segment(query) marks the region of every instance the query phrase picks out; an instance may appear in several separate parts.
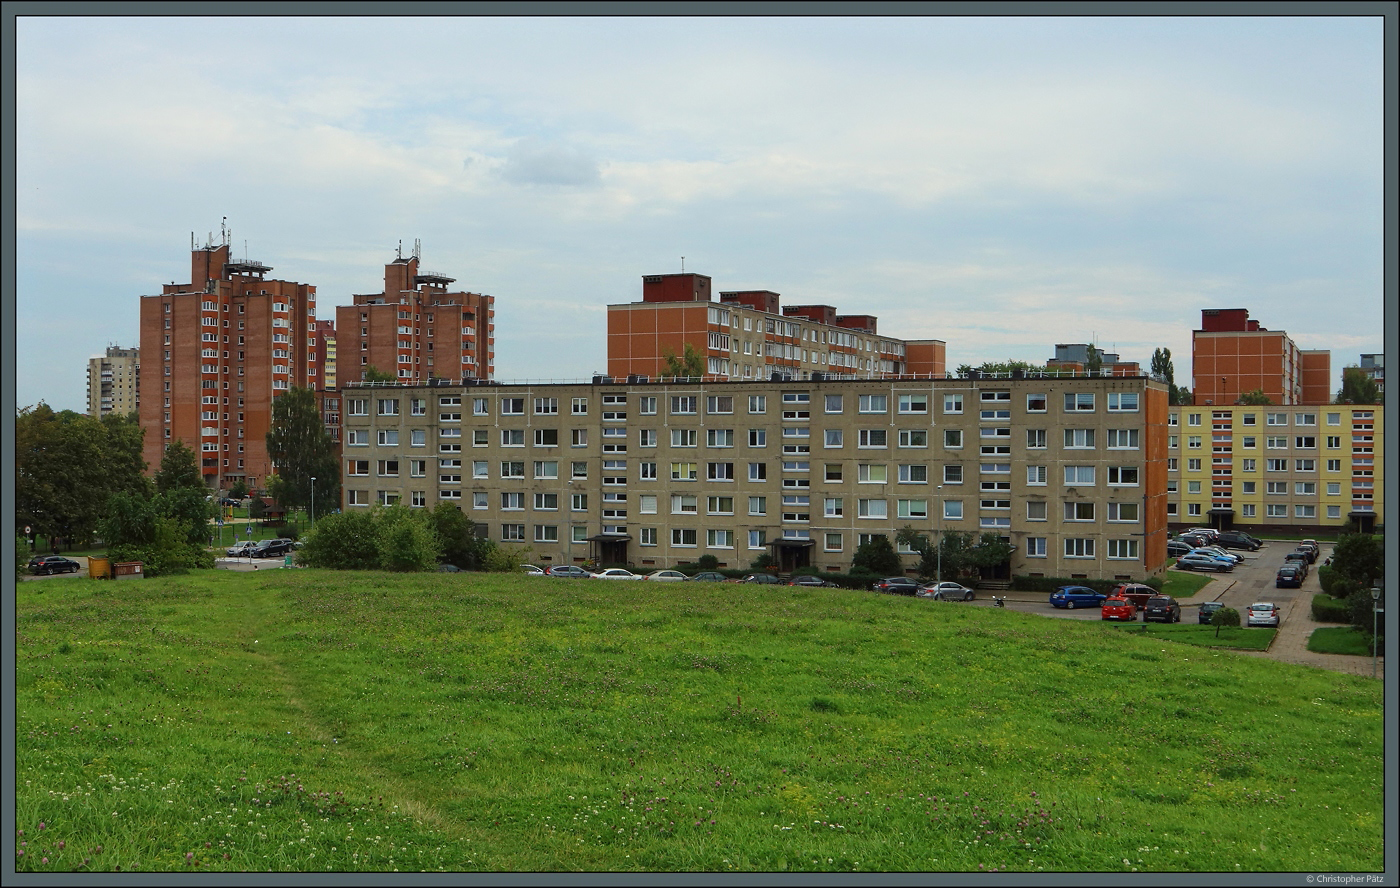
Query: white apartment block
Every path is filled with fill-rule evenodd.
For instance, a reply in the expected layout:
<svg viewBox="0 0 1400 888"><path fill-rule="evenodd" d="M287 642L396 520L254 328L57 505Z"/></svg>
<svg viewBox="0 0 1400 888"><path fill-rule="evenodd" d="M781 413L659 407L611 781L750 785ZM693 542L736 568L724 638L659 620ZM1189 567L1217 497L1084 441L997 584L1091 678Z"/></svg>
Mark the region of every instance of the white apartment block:
<svg viewBox="0 0 1400 888"><path fill-rule="evenodd" d="M104 354L91 357L88 362L87 381L87 410L89 417L98 418L109 414L126 415L136 412L139 406L139 383L140 349L111 346L106 349Z"/></svg>

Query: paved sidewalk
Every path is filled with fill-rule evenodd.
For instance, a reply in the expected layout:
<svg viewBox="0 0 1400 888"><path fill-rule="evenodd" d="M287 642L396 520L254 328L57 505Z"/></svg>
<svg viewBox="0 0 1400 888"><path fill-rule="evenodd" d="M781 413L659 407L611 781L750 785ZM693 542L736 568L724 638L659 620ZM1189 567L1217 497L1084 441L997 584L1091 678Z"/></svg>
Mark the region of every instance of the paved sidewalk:
<svg viewBox="0 0 1400 888"><path fill-rule="evenodd" d="M1368 657L1317 653L1307 650L1307 640L1315 629L1339 625L1330 623L1319 623L1312 618L1310 598L1299 597L1286 609L1281 627L1268 651L1237 651L1242 655L1268 658L1285 662L1369 677L1372 672L1372 659ZM1377 661L1376 674L1379 680L1384 680L1385 656L1380 656Z"/></svg>

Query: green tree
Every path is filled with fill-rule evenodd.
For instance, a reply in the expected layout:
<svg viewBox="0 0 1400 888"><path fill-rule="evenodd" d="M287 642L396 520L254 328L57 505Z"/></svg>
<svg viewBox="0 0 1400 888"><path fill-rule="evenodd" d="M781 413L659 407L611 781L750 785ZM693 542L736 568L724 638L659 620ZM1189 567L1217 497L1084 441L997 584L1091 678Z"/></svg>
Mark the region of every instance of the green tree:
<svg viewBox="0 0 1400 888"><path fill-rule="evenodd" d="M1244 405L1257 406L1271 405L1274 402L1260 389L1256 389L1242 394L1239 402Z"/></svg>
<svg viewBox="0 0 1400 888"><path fill-rule="evenodd" d="M1337 392L1336 403L1347 404L1374 405L1382 402L1380 390L1374 379L1358 366L1343 367L1342 388Z"/></svg>
<svg viewBox="0 0 1400 888"><path fill-rule="evenodd" d="M1049 370L1045 367L1018 360L1010 360L997 362L987 361L975 367L965 364L958 366L956 370L957 375L964 378L968 377L974 371L984 375L993 375L1008 376L1015 371L1055 374L1059 372L1055 370Z"/></svg>
<svg viewBox="0 0 1400 888"><path fill-rule="evenodd" d="M368 382L397 382L396 378L391 374L379 370L373 365L368 365L362 372L362 380Z"/></svg>
<svg viewBox="0 0 1400 888"><path fill-rule="evenodd" d="M269 493L286 509L307 508L311 503L312 478L315 478L315 499L317 507L328 512L339 500L339 462L335 455L334 444L324 425L315 392L308 388L294 387L273 401L270 429L266 436L266 447L276 473L267 483Z"/></svg>
<svg viewBox="0 0 1400 888"><path fill-rule="evenodd" d="M494 547L487 557L486 562L486 570L501 573L519 573L521 564L530 563L534 556L533 546L512 546L500 545Z"/></svg>
<svg viewBox="0 0 1400 888"><path fill-rule="evenodd" d="M1090 343L1087 348L1086 370L1092 374L1097 374L1101 371L1103 364L1103 352Z"/></svg>
<svg viewBox="0 0 1400 888"><path fill-rule="evenodd" d="M917 553L920 557L918 568L919 575L926 578L937 576L940 571L937 548L931 542L928 535L916 530L909 525L899 529L896 535L896 540L900 545Z"/></svg>
<svg viewBox="0 0 1400 888"><path fill-rule="evenodd" d="M1218 639L1221 627L1231 627L1238 628L1241 624L1241 620L1239 612L1235 609L1223 607L1219 609L1212 615L1210 625L1215 627L1215 634Z"/></svg>
<svg viewBox="0 0 1400 888"><path fill-rule="evenodd" d="M432 570L436 565L442 550L442 543L427 519L427 515L420 510L412 511L401 505L394 505L377 510L379 553L379 566L384 570L399 572L415 572Z"/></svg>
<svg viewBox="0 0 1400 888"><path fill-rule="evenodd" d="M752 559L749 569L756 572L764 571L768 571L776 567L777 562L771 552L764 552Z"/></svg>
<svg viewBox="0 0 1400 888"><path fill-rule="evenodd" d="M1330 570L1353 584L1355 588L1368 593L1374 582L1384 577L1385 566L1383 545L1378 538L1369 534L1347 533L1339 537L1332 554Z"/></svg>
<svg viewBox="0 0 1400 888"><path fill-rule="evenodd" d="M705 376L705 364L703 358L691 343L685 343L682 357L678 357L673 350L668 347L662 349L663 375L668 377L697 378Z"/></svg>
<svg viewBox="0 0 1400 888"><path fill-rule="evenodd" d="M228 496L235 499L244 499L248 494L248 487L241 478L232 484L228 490Z"/></svg>
<svg viewBox="0 0 1400 888"><path fill-rule="evenodd" d="M98 528L113 561L139 561L143 563L143 573L152 576L181 572L193 568L214 568L214 558L205 548L208 519L213 510L201 492L192 488L176 488L153 496L136 493L118 492L111 495Z"/></svg>
<svg viewBox="0 0 1400 888"><path fill-rule="evenodd" d="M443 545L442 558L445 563L452 564L464 570L484 570L487 559L495 545L492 541L476 532L478 526L456 506L449 502L443 501L427 513L430 523Z"/></svg>
<svg viewBox="0 0 1400 888"><path fill-rule="evenodd" d="M21 410L15 420L15 512L17 525L33 527L35 534L51 538L84 539L92 533L112 488L113 478L108 472L109 444L103 425L98 421L71 411L54 412L47 404L41 403L35 407Z"/></svg>
<svg viewBox="0 0 1400 888"><path fill-rule="evenodd" d="M195 452L181 441L176 440L166 447L162 456L161 465L154 478L157 491L162 493L180 487L208 491L203 479Z"/></svg>
<svg viewBox="0 0 1400 888"><path fill-rule="evenodd" d="M357 510L327 515L318 521L303 541L303 548L298 551L298 562L314 568L357 570L379 570L381 554L377 518L370 510Z"/></svg>
<svg viewBox="0 0 1400 888"><path fill-rule="evenodd" d="M147 464L143 457L144 430L134 414L120 415L113 413L102 417L100 421L106 437L106 453L104 465L108 479L107 488L109 492L123 491L142 494L150 494L151 482L146 475Z"/></svg>
<svg viewBox="0 0 1400 888"><path fill-rule="evenodd" d="M852 573L867 573L882 576L895 576L903 574L903 565L888 537L883 534L874 534L869 541L859 546L853 556Z"/></svg>
<svg viewBox="0 0 1400 888"><path fill-rule="evenodd" d="M1174 387L1174 366L1172 361L1170 349L1160 347L1155 349L1151 359L1150 368L1150 373L1153 378Z"/></svg>

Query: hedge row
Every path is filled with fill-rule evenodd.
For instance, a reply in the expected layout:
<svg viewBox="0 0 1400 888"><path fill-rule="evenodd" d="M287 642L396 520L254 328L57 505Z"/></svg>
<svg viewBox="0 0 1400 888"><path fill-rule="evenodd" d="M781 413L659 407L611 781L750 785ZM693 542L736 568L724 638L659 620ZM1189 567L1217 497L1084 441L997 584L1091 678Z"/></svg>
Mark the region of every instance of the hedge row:
<svg viewBox="0 0 1400 888"><path fill-rule="evenodd" d="M1335 599L1324 593L1313 596L1312 605L1312 616L1315 621L1322 622L1348 624L1352 623L1351 605L1348 601Z"/></svg>
<svg viewBox="0 0 1400 888"><path fill-rule="evenodd" d="M1123 581L1116 580L1080 579L1045 577L1013 576L1010 588L1017 591L1052 593L1062 586L1071 585L1085 586L1101 593L1107 594ZM1160 577L1150 577L1139 582L1157 591L1161 590L1163 582Z"/></svg>

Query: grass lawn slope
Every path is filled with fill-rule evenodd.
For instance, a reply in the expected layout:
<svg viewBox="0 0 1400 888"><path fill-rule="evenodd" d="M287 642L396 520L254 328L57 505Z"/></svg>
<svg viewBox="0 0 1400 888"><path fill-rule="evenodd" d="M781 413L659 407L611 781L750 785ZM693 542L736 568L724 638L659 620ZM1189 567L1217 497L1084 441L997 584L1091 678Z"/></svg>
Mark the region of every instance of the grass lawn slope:
<svg viewBox="0 0 1400 888"><path fill-rule="evenodd" d="M587 582L464 574L403 575L280 570L261 573L201 572L189 576L117 583L65 578L19 585L17 596L17 867L23 871L992 871L1378 871L1382 865L1382 685L1363 678L1264 661L1087 623L846 590L746 585Z"/></svg>

